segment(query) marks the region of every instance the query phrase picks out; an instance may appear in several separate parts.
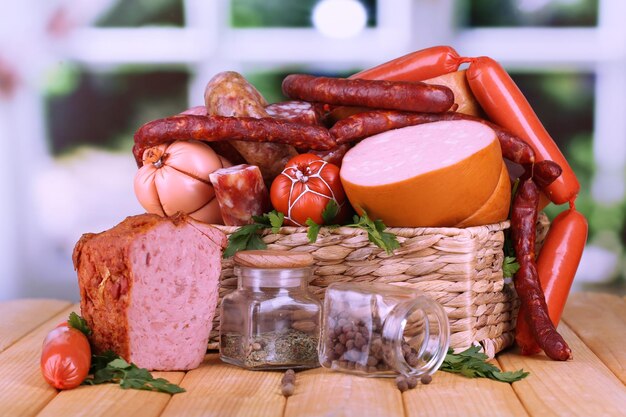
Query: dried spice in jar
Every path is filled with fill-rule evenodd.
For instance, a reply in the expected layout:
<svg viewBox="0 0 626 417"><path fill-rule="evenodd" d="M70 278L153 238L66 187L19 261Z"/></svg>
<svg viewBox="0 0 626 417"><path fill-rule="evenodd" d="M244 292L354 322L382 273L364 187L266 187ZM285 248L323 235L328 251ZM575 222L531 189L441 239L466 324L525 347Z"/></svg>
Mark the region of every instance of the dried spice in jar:
<svg viewBox="0 0 626 417"><path fill-rule="evenodd" d="M322 366L332 369L369 376L395 376L399 374L407 376L415 376L430 375L438 369L446 355L449 343L449 326L447 316L442 306L424 295L409 288L384 284L362 283L334 283L327 288L325 297L320 350L320 362Z"/></svg>
<svg viewBox="0 0 626 417"><path fill-rule="evenodd" d="M220 356L223 361L250 369L310 368L319 366L317 346L319 342L319 327L321 316L321 304L317 297L308 290L308 283L312 276L313 258L310 254L263 250L238 252L234 257L235 271L238 276L238 289L224 298L221 307L220 340Z"/></svg>

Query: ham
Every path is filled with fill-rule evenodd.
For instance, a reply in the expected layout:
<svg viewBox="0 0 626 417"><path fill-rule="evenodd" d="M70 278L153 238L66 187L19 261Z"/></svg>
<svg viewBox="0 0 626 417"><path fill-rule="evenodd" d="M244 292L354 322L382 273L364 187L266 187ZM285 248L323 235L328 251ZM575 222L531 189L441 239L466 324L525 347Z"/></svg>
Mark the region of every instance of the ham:
<svg viewBox="0 0 626 417"><path fill-rule="evenodd" d="M344 158L340 174L342 183L350 203L361 214L363 209L367 211L370 217L383 220L387 226L402 227L452 227L469 218L487 203L496 190L503 170L501 149L495 133L491 128L474 121L457 120L437 122L388 131L365 139L348 151Z"/></svg>
<svg viewBox="0 0 626 417"><path fill-rule="evenodd" d="M96 352L112 350L128 361L150 370L186 370L196 368L203 360L218 299L218 285L221 268L221 250L226 244L225 235L217 229L180 213L170 218L149 214L128 217L115 227L102 233L83 235L74 249L73 260L77 272L81 298L81 313L93 331L91 342Z"/></svg>

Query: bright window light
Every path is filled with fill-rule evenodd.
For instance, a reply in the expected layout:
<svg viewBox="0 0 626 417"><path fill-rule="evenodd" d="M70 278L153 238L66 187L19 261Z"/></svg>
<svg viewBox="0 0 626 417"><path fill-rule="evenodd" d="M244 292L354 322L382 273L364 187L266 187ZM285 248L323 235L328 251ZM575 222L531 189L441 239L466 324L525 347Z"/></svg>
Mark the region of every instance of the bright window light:
<svg viewBox="0 0 626 417"><path fill-rule="evenodd" d="M356 0L322 0L314 6L312 18L313 24L318 31L324 35L331 38L347 38L355 36L363 30L366 25L367 19L367 13L363 4Z"/></svg>

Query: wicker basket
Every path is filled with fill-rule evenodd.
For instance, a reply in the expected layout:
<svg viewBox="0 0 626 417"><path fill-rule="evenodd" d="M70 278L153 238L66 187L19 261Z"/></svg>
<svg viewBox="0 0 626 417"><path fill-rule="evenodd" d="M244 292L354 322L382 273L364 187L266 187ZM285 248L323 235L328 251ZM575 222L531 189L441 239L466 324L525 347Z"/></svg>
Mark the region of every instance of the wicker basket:
<svg viewBox="0 0 626 417"><path fill-rule="evenodd" d="M309 243L306 235L307 229L302 227L282 227L277 235L267 230L263 238L269 249L309 252L314 256L316 271L309 288L323 299L325 287L334 282L377 282L408 286L422 291L443 305L449 317L451 333L450 346L456 349L463 349L479 343L490 358L513 342L517 305L517 297L511 285L505 285L502 273L504 231L509 225L508 221L496 224L465 228L389 228L397 236L401 246L391 256L369 242L364 230L344 227L333 229L322 228L315 244ZM237 280L233 272L233 263L231 258L223 261L219 298L221 303L222 298L236 288ZM209 342L209 349L218 349L219 304ZM539 244L544 240L549 224L547 218L543 213L539 218L537 239ZM229 235L238 227L216 226Z"/></svg>

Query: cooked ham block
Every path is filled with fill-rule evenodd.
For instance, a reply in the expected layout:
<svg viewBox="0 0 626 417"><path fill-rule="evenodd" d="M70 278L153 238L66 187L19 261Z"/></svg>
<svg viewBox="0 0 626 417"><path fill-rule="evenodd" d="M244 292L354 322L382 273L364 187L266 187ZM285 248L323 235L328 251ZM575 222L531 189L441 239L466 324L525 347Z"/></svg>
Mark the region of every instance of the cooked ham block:
<svg viewBox="0 0 626 417"><path fill-rule="evenodd" d="M129 217L110 230L97 234L84 234L74 249L73 259L79 282L82 314L93 331L91 339L96 352L112 350L128 361L150 370L185 370L196 368L203 360L218 298L218 289L221 266L221 251L226 245L225 235L217 229L181 214L168 218L150 214Z"/></svg>

